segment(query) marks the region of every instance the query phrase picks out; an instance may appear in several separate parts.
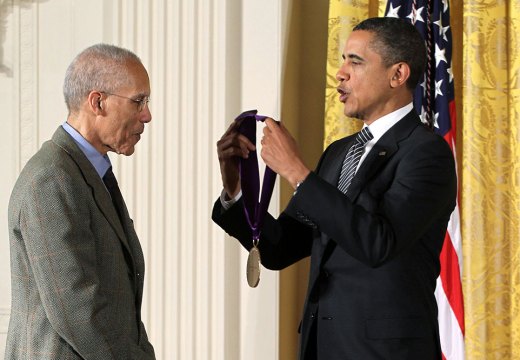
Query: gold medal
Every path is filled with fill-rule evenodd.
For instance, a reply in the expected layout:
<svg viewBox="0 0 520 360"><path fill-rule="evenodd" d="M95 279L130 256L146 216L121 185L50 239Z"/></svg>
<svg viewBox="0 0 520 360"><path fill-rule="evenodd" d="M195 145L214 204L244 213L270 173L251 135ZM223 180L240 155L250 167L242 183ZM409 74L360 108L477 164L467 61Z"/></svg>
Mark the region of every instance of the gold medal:
<svg viewBox="0 0 520 360"><path fill-rule="evenodd" d="M248 283L250 287L254 288L258 285L260 278L260 264L261 262L260 257L260 253L258 249L255 244L251 249L248 256L246 274Z"/></svg>

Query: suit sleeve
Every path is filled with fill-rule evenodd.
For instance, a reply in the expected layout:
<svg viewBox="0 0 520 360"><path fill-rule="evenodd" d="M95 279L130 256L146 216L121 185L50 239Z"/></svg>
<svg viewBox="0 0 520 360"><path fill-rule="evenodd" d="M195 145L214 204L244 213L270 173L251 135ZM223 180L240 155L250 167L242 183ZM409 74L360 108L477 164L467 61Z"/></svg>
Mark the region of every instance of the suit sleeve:
<svg viewBox="0 0 520 360"><path fill-rule="evenodd" d="M118 329L112 328L105 294L100 290L96 267L96 248L94 236L91 230L89 208L82 200L88 197L89 188L62 169L48 169L33 178L26 192L20 214L20 227L43 306L53 329L84 359L100 360L125 359L151 359L152 357L139 348L138 343L118 336Z"/></svg>
<svg viewBox="0 0 520 360"><path fill-rule="evenodd" d="M350 255L369 266L377 267L397 256L403 249L412 245L433 228L440 228L436 222L447 222L455 203L456 180L453 156L444 140L436 136L431 136L432 141L421 141L401 152L402 157L394 170L393 177L388 179L386 189L375 189L366 183L358 198L353 201L341 192L333 185L323 180L315 172L309 175L289 204L286 212L297 219L297 213L302 213L317 225L320 231L326 234Z"/></svg>
<svg viewBox="0 0 520 360"><path fill-rule="evenodd" d="M273 218L270 214L267 213L258 246L261 256L262 265L267 268L273 270L280 270L296 262L301 259L310 255L312 244L312 228L304 225L284 214L277 219ZM213 207L212 219L230 235L239 240L243 247L249 250L252 248L252 234L244 214L242 199L238 201L228 210L223 209L219 199L218 198Z"/></svg>
<svg viewBox="0 0 520 360"><path fill-rule="evenodd" d="M316 228L315 224L301 219L297 220L284 212L276 219L270 213L267 213L258 246L261 254L261 261L263 266L272 270L280 270L295 263L300 260L311 255ZM252 247L252 233L248 225L244 212L242 199L238 201L229 210L224 210L218 198L213 207L212 218L214 222L222 228L230 235L239 240L243 247L249 251ZM322 156L317 166L317 171L319 170L328 151L328 148Z"/></svg>

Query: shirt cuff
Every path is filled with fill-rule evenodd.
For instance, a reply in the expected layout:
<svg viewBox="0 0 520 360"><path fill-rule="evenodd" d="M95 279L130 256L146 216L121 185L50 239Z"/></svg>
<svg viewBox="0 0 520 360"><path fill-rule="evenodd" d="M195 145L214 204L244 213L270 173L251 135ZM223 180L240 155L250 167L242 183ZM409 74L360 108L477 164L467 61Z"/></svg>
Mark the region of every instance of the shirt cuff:
<svg viewBox="0 0 520 360"><path fill-rule="evenodd" d="M226 201L227 194L223 188L220 197L221 204L224 210L228 210L230 208L241 198L242 194L241 189L239 192L233 199L227 200Z"/></svg>

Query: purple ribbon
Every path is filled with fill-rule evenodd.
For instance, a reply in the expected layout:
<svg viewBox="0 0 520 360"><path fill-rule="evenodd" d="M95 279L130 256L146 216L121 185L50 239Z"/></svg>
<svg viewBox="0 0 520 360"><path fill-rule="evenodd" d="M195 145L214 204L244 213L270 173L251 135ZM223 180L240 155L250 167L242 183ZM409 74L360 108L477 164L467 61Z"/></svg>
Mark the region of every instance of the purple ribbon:
<svg viewBox="0 0 520 360"><path fill-rule="evenodd" d="M240 158L239 164L240 178L244 208L246 217L249 225L252 231L253 243L256 246L259 240L261 230L272 194L276 178L276 173L266 165L262 188L262 193L259 203L260 181L257 153L256 151L250 151L248 159ZM256 121L264 121L268 116L257 115L257 110L252 110L241 113L234 121L241 121L239 128L239 132L248 138L252 143L256 145Z"/></svg>

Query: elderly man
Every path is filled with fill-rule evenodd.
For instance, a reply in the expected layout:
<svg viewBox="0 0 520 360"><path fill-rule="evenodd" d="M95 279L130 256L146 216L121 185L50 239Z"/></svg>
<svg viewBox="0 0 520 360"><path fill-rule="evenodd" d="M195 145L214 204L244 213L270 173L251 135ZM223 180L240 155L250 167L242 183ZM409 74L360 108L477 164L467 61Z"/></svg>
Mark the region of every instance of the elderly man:
<svg viewBox="0 0 520 360"><path fill-rule="evenodd" d="M455 205L456 187L454 160L448 145L442 138L423 126L412 105L413 90L422 76L426 60L423 40L413 26L401 20L392 18L371 18L356 26L347 41L343 53L344 62L337 72L339 99L344 105L344 115L359 118L364 124L362 131L331 144L323 155L315 171L310 171L303 163L294 140L285 128L268 119L264 132L262 156L268 166L288 181L296 190L288 206L278 219L268 216L257 245L264 266L273 269L282 269L307 256L311 257L308 293L301 325L300 359L353 360L363 359L430 360L441 359L436 303L434 297L435 283L440 271L439 258L449 217ZM254 145L238 132L235 122L217 144L224 188L223 196L214 204L213 219L248 249L252 247L251 232L244 217L237 160L255 149Z"/></svg>
<svg viewBox="0 0 520 360"><path fill-rule="evenodd" d="M143 253L131 219L116 182L107 153L111 151L118 154L131 155L151 116L148 106L150 87L148 75L139 58L130 51L111 45L99 44L88 48L79 54L67 69L64 85L64 94L69 113L67 120L28 162L16 182L9 204L9 233L11 246L12 308L6 350L6 359L155 359L154 350L148 339L141 317L144 271Z"/></svg>

